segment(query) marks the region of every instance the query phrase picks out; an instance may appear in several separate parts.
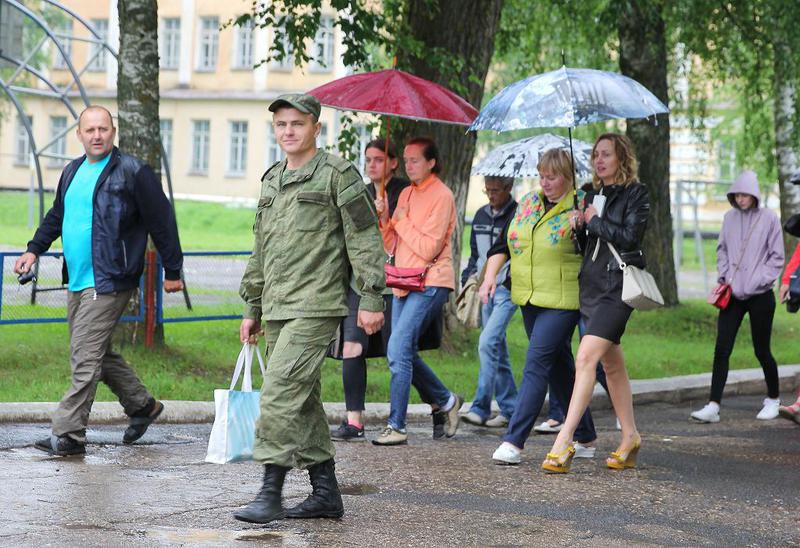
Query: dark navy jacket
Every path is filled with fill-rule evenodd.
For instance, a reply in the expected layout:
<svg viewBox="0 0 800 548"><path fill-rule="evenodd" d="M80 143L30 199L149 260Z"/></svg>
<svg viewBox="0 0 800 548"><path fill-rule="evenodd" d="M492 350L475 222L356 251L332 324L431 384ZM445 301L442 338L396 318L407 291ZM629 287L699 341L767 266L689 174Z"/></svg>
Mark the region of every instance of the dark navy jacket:
<svg viewBox="0 0 800 548"><path fill-rule="evenodd" d="M173 209L162 189L161 183L150 166L135 157L124 154L114 147L109 161L99 177L93 197L92 242L92 260L95 282L95 291L100 295L136 288L143 271L148 232L152 238L163 262L166 280L179 280L183 261ZM27 247L27 251L39 255L47 251L53 242L61 236L64 213L64 198L77 170L86 157L81 156L68 164L62 172L53 204ZM68 284L67 266L64 260L62 271L63 284Z"/></svg>

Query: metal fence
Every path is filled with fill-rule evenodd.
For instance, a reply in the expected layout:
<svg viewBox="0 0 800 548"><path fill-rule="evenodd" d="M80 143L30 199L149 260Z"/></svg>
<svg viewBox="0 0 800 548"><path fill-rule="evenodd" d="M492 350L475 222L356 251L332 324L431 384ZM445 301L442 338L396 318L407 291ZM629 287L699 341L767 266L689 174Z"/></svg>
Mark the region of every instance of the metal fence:
<svg viewBox="0 0 800 548"><path fill-rule="evenodd" d="M156 323L241 319L243 306L238 290L250 251L228 251L223 252L184 252L184 277L186 288L184 292L167 294L163 292L163 285L160 275L156 285ZM44 253L39 259L37 281L20 287L13 271L13 265L22 252L0 252L0 324L18 324L66 322L67 290L61 283L61 274L63 254L59 252ZM121 321L144 321L145 314L144 299L140 299L139 314L132 316L122 316ZM144 291L144 278L140 282L140 292Z"/></svg>

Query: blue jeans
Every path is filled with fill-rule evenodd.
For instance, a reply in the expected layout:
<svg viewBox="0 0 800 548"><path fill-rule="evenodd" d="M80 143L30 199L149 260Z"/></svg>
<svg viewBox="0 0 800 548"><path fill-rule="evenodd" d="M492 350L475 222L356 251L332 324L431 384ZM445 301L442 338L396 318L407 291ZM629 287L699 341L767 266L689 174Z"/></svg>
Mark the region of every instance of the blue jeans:
<svg viewBox="0 0 800 548"><path fill-rule="evenodd" d="M558 387L554 387L553 381L555 380L551 379L549 390L549 408L548 419L550 419L563 423L566 417L566 408L571 398L571 392L563 402L558 394L562 391ZM596 369L596 380L600 383L604 390L608 393L608 389L605 372L601 362L598 362ZM581 339L585 332L585 326L582 318L578 323L579 335Z"/></svg>
<svg viewBox="0 0 800 548"><path fill-rule="evenodd" d="M507 431L503 439L519 448L523 448L543 404L551 377L559 379L556 384L561 392L560 396L568 401L574 385L574 361L570 343L572 335L579 318L579 311L552 309L529 305L521 307L525 328L529 338L529 345L515 411L511 418ZM575 433L575 440L586 443L597 439L590 413L588 409L583 416Z"/></svg>
<svg viewBox="0 0 800 548"><path fill-rule="evenodd" d="M418 337L429 320L440 311L448 297L449 289L438 287L429 287L421 292L413 292L402 298L394 297L392 308L392 330L387 349L387 357L391 374L390 387L390 412L388 423L392 428L402 431L406 429L406 417L411 385L415 386L426 403L442 407L446 405L450 397L451 393L418 354Z"/></svg>
<svg viewBox="0 0 800 548"><path fill-rule="evenodd" d="M517 392L509 357L506 335L506 329L517 308L511 301L510 291L503 286L497 286L494 297L481 309L482 321L482 329L478 346L480 361L480 366L476 391L470 411L477 414L485 421L491 414L491 402L494 396L499 404L501 414L508 418L513 414Z"/></svg>

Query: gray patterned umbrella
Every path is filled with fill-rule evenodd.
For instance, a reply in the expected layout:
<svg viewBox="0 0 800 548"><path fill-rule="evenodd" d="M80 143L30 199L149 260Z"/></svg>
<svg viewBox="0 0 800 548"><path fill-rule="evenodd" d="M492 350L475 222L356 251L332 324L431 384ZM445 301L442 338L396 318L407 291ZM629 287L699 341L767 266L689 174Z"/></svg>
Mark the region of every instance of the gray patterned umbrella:
<svg viewBox="0 0 800 548"><path fill-rule="evenodd" d="M567 138L551 134L542 134L536 136L525 138L502 145L492 150L472 170L472 175L482 175L516 177L535 177L539 175L537 168L541 155L546 151L555 148L563 148L569 150L571 144ZM591 172L591 145L582 141L573 140L574 162L578 177L588 176Z"/></svg>
<svg viewBox="0 0 800 548"><path fill-rule="evenodd" d="M575 127L609 119L630 118L643 118L669 112L668 108L646 88L631 78L611 72L589 69L575 69L563 67L557 70L534 76L516 82L503 89L489 101L472 124L469 130L486 130L505 131L543 127Z"/></svg>

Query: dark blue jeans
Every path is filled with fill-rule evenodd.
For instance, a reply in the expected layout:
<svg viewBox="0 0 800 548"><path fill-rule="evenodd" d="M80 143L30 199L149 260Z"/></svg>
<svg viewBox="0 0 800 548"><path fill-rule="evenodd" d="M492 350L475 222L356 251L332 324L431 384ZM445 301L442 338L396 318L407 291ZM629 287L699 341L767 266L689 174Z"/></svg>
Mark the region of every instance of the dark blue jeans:
<svg viewBox="0 0 800 548"><path fill-rule="evenodd" d="M550 419L563 423L566 417L566 408L571 396L571 392L567 399L563 401L558 395L561 391L553 385L554 380L551 379L549 390L549 406L548 419ZM608 389L605 372L601 362L598 362L596 369L596 380L600 383L604 390L608 393ZM579 335L582 339L585 331L585 326L582 319L578 323Z"/></svg>
<svg viewBox="0 0 800 548"><path fill-rule="evenodd" d="M418 342L420 333L432 315L438 314L448 297L449 289L440 287L429 287L421 292L413 292L402 298L394 297L392 308L392 330L387 349L387 358L391 374L390 387L390 412L388 424L397 430L405 430L407 410L412 383L417 388L423 401L429 404L442 407L447 404L451 393L418 354Z"/></svg>
<svg viewBox="0 0 800 548"><path fill-rule="evenodd" d="M527 352L521 385L518 394L516 407L503 440L522 449L542 408L551 378L558 380L555 384L563 401L569 401L574 384L575 368L570 342L576 325L579 319L579 311L552 309L526 305L521 308L525 329L530 341ZM590 412L587 408L575 433L575 440L584 443L595 441L596 435Z"/></svg>

